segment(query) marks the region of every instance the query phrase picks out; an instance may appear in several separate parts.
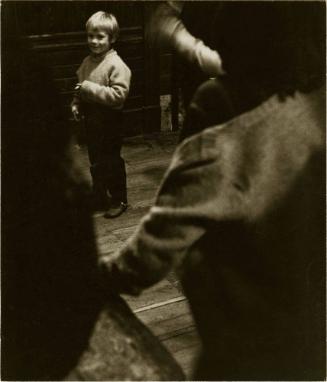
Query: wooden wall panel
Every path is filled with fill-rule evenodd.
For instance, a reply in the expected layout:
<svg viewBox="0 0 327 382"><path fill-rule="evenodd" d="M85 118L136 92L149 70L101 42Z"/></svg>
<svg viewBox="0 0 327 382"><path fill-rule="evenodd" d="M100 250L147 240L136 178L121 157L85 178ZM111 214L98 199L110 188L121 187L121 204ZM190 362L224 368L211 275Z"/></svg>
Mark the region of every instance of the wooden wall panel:
<svg viewBox="0 0 327 382"><path fill-rule="evenodd" d="M53 34L84 30L85 23L92 14L100 10L112 12L116 15L119 23L122 28L142 25L143 21L143 6L142 2L128 1L24 1L22 2L11 2L16 4L16 14L19 21L20 32L25 35Z"/></svg>

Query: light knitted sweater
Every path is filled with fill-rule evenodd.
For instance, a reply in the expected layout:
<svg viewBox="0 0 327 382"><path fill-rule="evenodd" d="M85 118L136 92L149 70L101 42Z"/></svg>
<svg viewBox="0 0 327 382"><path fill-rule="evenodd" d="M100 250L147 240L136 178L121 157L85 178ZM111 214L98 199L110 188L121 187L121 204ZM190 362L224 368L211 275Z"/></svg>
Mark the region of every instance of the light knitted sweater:
<svg viewBox="0 0 327 382"><path fill-rule="evenodd" d="M131 72L127 65L126 65L113 48L103 55L97 57L90 55L85 58L77 71L78 80L81 85L79 97L74 97L73 104L77 104L81 101L91 103L106 105L114 109L121 109L123 106L129 92L131 77Z"/></svg>

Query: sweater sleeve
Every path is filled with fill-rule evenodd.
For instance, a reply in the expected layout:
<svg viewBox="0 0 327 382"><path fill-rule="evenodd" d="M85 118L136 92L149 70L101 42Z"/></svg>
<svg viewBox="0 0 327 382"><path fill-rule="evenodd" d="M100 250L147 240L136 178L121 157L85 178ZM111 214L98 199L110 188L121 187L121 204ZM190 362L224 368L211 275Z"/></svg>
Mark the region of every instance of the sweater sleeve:
<svg viewBox="0 0 327 382"><path fill-rule="evenodd" d="M234 206L230 198L231 193L226 190L223 173L219 169L217 153L211 153L188 163L184 161L179 162L180 156L175 157L171 167L168 171L160 188L155 204L143 219L133 235L122 249L117 253L105 264L115 287L120 293L138 294L143 289L150 286L159 281L173 268L179 267L182 263L191 246L203 236L210 222L222 220L232 215ZM190 150L198 150L196 146L190 145Z"/></svg>
<svg viewBox="0 0 327 382"><path fill-rule="evenodd" d="M83 101L102 104L107 106L119 108L122 107L128 95L130 86L131 76L131 71L125 64L121 65L117 64L113 65L111 72L109 80L110 82L109 86L100 85L90 81L84 80L81 85L80 92L80 96Z"/></svg>
<svg viewBox="0 0 327 382"><path fill-rule="evenodd" d="M203 222L200 216L201 202L196 206L192 206L183 204L179 197L170 191L164 192L161 191L158 196L156 205L151 208L149 212L141 221L137 229L129 240L121 250L105 265L109 268L110 278L114 280L115 288L121 293L138 294L144 289L154 284L162 279L169 271L173 267L181 263L187 250L204 232ZM171 188L173 179L168 177L163 185L163 188Z"/></svg>

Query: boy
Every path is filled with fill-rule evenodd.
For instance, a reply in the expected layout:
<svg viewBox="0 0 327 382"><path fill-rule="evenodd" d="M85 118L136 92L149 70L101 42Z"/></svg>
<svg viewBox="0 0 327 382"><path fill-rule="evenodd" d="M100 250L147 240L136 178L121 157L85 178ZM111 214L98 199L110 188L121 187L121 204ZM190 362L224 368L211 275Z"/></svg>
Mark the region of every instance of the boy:
<svg viewBox="0 0 327 382"><path fill-rule="evenodd" d="M129 92L131 77L131 71L111 46L118 39L119 27L115 16L107 12L99 11L92 15L86 23L87 39L91 54L85 58L77 71L78 83L75 88L75 95L71 107L72 112L75 120L80 120L82 114L84 115L91 175L93 182L94 199L96 209L106 209L105 217L110 218L118 217L127 209L126 173L124 161L120 154L122 143L122 109Z"/></svg>

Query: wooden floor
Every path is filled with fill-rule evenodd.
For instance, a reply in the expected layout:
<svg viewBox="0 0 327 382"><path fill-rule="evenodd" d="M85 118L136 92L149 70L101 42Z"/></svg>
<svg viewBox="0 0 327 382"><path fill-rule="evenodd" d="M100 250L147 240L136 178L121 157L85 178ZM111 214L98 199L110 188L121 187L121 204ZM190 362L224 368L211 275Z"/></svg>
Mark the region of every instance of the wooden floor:
<svg viewBox="0 0 327 382"><path fill-rule="evenodd" d="M139 137L125 140L123 154L126 163L128 190L129 208L121 217L109 220L104 218L101 213L94 214L94 223L98 247L100 256L107 256L119 249L134 231L139 221L153 203L155 194L163 174L168 165L176 144L177 136L171 133L166 133L156 137L146 138ZM191 378L193 365L199 350L199 341L187 302L182 292L177 279L172 271L168 277L153 287L147 290L137 298L124 296L129 305L135 313L152 331L162 342L167 349L171 352L183 369L188 379ZM89 178L88 161L85 148L82 147L84 167Z"/></svg>

